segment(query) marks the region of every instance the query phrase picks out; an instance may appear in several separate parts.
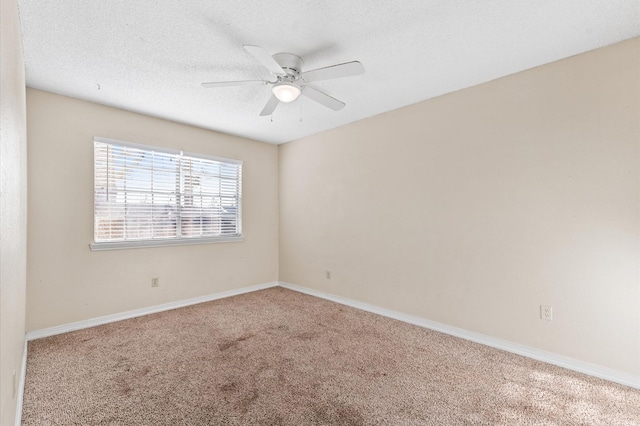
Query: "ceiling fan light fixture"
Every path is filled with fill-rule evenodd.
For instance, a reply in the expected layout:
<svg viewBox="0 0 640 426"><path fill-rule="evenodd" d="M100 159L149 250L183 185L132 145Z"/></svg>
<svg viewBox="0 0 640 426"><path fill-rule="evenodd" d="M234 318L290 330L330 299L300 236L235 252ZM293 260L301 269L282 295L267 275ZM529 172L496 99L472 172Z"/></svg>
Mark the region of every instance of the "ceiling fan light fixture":
<svg viewBox="0 0 640 426"><path fill-rule="evenodd" d="M288 82L279 82L273 86L272 91L274 95L279 101L287 103L294 101L301 95L301 91L300 87L292 83Z"/></svg>

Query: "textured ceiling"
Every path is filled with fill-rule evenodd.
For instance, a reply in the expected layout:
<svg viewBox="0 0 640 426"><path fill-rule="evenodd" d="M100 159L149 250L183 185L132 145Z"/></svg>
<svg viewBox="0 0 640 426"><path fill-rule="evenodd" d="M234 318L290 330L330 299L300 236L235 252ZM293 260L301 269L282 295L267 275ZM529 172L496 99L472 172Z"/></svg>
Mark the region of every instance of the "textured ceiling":
<svg viewBox="0 0 640 426"><path fill-rule="evenodd" d="M383 0L285 0L273 1L157 0L153 1L19 0L28 86L227 133L273 143L285 142L410 104L640 35L640 0ZM270 73L241 46L247 44L262 46L271 53L290 52L302 56L306 70L359 59L367 71L363 75L314 83L315 87L347 103L343 110L335 112L304 98L290 104L281 104L271 117L258 117L271 92L267 85L203 89L200 82L270 78Z"/></svg>

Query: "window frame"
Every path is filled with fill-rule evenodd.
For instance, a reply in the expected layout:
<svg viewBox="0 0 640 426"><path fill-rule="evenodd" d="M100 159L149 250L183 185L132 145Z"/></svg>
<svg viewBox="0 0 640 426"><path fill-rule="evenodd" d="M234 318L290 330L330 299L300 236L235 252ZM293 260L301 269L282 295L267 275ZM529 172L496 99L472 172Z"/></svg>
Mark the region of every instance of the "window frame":
<svg viewBox="0 0 640 426"><path fill-rule="evenodd" d="M146 145L102 137L94 136L92 145L93 159L93 208L92 212L93 222L93 242L89 244L91 250L95 251L119 249L144 248L167 246L194 245L243 241L244 237L242 231L242 171L243 161L239 160L161 147ZM164 238L109 241L95 241L96 223L96 165L95 142L103 143L168 154L227 163L237 165L239 169L239 181L237 215L237 234L218 236L194 237L186 237L180 236Z"/></svg>

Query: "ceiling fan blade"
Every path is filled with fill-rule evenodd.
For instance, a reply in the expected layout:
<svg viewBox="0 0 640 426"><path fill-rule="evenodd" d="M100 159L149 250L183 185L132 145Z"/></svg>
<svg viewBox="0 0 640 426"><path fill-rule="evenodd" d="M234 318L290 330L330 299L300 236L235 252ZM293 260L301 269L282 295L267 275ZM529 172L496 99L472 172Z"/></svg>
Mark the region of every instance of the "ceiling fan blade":
<svg viewBox="0 0 640 426"><path fill-rule="evenodd" d="M264 49L262 47L249 45L242 46L264 66L270 71L274 74L279 75L286 75L286 72L282 68L268 52Z"/></svg>
<svg viewBox="0 0 640 426"><path fill-rule="evenodd" d="M263 109L260 114L260 116L266 116L271 115L278 105L279 104L279 100L273 94Z"/></svg>
<svg viewBox="0 0 640 426"><path fill-rule="evenodd" d="M345 77L363 74L365 71L363 65L357 61L354 61L317 69L301 73L304 79L309 82L332 79Z"/></svg>
<svg viewBox="0 0 640 426"><path fill-rule="evenodd" d="M304 86L301 94L313 100L326 107L335 111L341 110L346 104L314 88L310 86Z"/></svg>
<svg viewBox="0 0 640 426"><path fill-rule="evenodd" d="M233 81L213 82L209 82L201 83L202 87L207 88L216 88L220 87L239 86L265 84L269 81L261 80L245 80L243 81Z"/></svg>

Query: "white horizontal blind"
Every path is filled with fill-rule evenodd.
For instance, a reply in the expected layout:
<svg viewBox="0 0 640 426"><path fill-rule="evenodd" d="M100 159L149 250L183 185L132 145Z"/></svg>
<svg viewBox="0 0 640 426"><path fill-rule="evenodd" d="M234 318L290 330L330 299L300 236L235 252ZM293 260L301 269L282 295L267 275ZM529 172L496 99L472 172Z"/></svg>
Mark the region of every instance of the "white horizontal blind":
<svg viewBox="0 0 640 426"><path fill-rule="evenodd" d="M241 163L164 151L156 148L136 146L95 139L94 144L94 237L95 243L151 240L213 238L241 235Z"/></svg>

